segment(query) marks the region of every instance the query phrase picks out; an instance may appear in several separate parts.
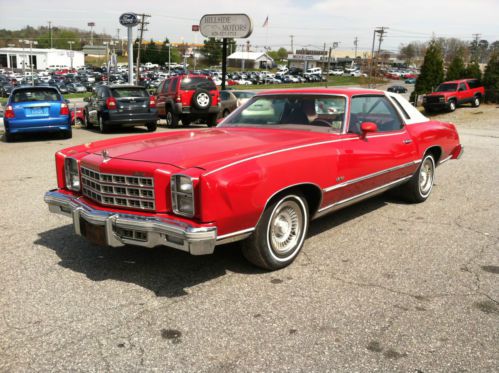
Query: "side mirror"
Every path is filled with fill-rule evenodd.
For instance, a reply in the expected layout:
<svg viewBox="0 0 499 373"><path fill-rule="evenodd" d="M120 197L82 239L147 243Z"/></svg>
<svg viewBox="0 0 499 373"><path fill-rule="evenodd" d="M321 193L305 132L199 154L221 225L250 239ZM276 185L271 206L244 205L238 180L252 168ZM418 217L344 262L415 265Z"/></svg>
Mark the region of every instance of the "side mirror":
<svg viewBox="0 0 499 373"><path fill-rule="evenodd" d="M376 132L377 132L378 129L376 124L372 122L364 122L361 124L361 128L362 136L365 137L367 133Z"/></svg>

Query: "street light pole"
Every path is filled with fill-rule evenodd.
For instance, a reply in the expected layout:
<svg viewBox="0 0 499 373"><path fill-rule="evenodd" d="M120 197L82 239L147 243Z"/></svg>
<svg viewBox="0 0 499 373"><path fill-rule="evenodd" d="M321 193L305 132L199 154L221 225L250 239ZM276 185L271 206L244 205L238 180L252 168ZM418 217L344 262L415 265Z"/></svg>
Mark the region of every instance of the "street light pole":
<svg viewBox="0 0 499 373"><path fill-rule="evenodd" d="M67 42L70 46L70 62L71 60L70 65L71 65L70 67L72 71L73 68L73 58L72 45L76 42L74 41L67 41Z"/></svg>

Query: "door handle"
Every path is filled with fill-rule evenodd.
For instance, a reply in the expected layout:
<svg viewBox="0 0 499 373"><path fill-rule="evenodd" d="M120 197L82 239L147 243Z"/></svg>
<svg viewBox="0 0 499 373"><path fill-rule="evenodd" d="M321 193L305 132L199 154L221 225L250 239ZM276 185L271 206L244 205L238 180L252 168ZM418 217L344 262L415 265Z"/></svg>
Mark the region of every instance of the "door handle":
<svg viewBox="0 0 499 373"><path fill-rule="evenodd" d="M405 144L409 144L412 143L412 140L410 139L407 139L403 140L404 145Z"/></svg>

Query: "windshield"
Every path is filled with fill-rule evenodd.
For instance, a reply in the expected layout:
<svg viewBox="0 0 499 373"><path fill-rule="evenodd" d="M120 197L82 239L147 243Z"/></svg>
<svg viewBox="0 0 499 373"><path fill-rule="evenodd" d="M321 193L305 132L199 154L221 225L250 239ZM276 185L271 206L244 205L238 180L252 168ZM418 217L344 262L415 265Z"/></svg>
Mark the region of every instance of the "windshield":
<svg viewBox="0 0 499 373"><path fill-rule="evenodd" d="M449 83L445 84L440 84L437 89L436 92L453 92L457 90L457 84L452 83Z"/></svg>
<svg viewBox="0 0 499 373"><path fill-rule="evenodd" d="M235 98L242 99L250 98L256 95L255 94L254 92L239 92L233 91L235 92L231 92L237 97Z"/></svg>
<svg viewBox="0 0 499 373"><path fill-rule="evenodd" d="M48 101L60 101L61 98L58 92L54 89L33 89L29 90L16 90L13 96L12 101L16 103L19 102L25 102Z"/></svg>
<svg viewBox="0 0 499 373"><path fill-rule="evenodd" d="M340 132L343 126L346 102L345 97L330 95L276 95L274 96L256 96L247 104L242 107L221 124L221 127L255 126L276 127L290 129L311 130L325 132L329 131Z"/></svg>

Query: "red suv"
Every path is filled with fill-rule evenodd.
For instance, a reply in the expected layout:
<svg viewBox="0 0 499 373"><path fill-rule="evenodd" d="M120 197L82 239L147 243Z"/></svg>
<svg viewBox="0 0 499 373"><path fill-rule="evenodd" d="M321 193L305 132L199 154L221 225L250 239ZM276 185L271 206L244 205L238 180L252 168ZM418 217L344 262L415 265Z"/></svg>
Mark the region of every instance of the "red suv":
<svg viewBox="0 0 499 373"><path fill-rule="evenodd" d="M214 82L209 76L203 75L179 75L164 80L158 87L156 92L159 117L165 119L168 126L177 126L180 119L183 125L187 125L194 121L199 119L210 127L216 125L217 120L217 116L220 110L220 104L219 93Z"/></svg>

